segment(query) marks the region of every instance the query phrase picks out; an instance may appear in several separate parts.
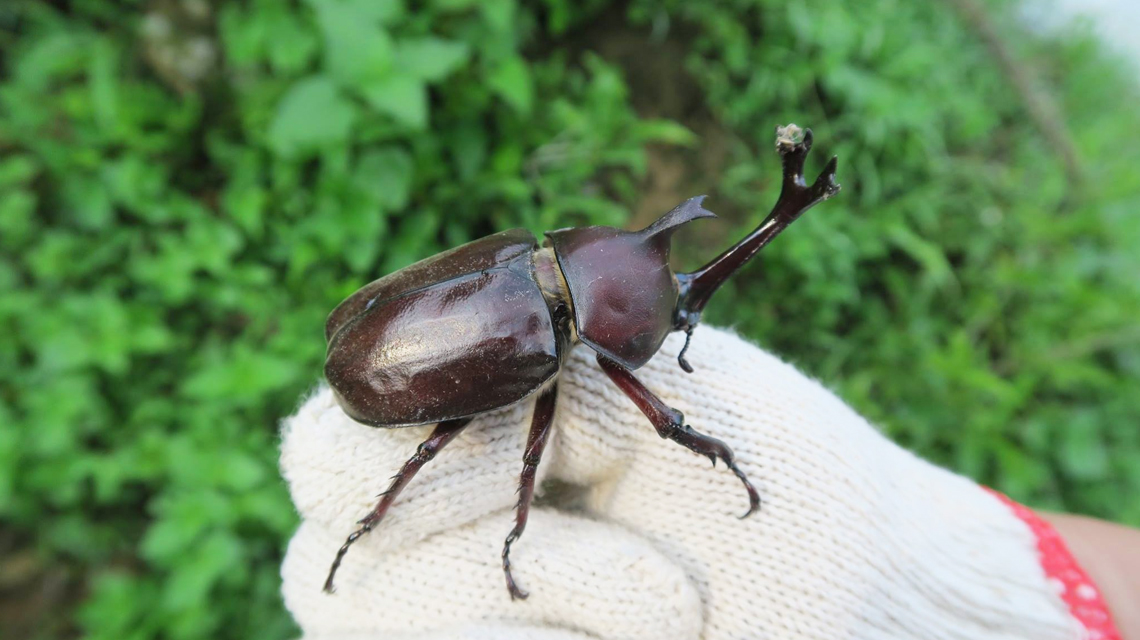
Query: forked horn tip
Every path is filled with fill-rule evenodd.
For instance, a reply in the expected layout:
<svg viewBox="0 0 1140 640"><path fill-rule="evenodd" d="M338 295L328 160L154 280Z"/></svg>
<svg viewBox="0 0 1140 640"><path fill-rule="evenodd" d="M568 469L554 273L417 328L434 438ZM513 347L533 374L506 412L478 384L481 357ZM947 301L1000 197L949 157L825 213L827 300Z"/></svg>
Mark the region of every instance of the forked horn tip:
<svg viewBox="0 0 1140 640"><path fill-rule="evenodd" d="M841 189L841 184L837 182L836 175L838 156L832 156L819 177L825 188L827 197L835 196Z"/></svg>

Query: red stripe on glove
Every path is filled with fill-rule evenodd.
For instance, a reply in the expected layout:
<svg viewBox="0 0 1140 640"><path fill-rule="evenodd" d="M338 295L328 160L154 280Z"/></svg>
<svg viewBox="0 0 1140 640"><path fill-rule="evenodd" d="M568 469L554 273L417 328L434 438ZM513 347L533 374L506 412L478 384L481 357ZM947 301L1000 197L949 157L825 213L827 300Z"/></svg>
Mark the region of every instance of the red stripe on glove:
<svg viewBox="0 0 1140 640"><path fill-rule="evenodd" d="M1071 553L1061 536L1050 524L1028 508L1014 501L1000 492L986 488L989 492L1009 507L1015 516L1026 523L1036 538L1041 564L1050 581L1056 585L1062 599L1069 608L1071 615L1085 627L1087 640L1121 640L1121 636L1099 590Z"/></svg>

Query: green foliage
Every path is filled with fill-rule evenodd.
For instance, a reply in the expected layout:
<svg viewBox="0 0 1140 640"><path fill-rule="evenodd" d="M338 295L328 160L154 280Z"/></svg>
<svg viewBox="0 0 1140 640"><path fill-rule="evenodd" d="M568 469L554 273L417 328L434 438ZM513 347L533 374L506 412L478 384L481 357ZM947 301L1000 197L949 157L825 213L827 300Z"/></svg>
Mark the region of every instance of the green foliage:
<svg viewBox="0 0 1140 640"><path fill-rule="evenodd" d="M1140 523L1140 507L1123 499L1140 491L1140 401L1133 392L1140 374L1140 217L1140 150L1123 142L1140 127L1136 85L1082 35L1044 40L1005 24L1011 47L1036 64L1063 108L1089 177L1078 190L978 38L945 6L870 0L865 3L637 0L626 11L606 11L605 2L324 0L194 3L73 0L0 6L0 349L0 521L42 565L73 568L77 615L43 617L45 638L78 626L91 638L279 638L295 634L278 598L277 564L296 519L276 470L276 425L320 375L324 316L338 301L374 276L493 230L522 225L536 231L571 224L623 224L646 190L647 151L687 147L691 181L713 195L708 204L726 218L680 253L689 265L707 257L763 215L779 188L771 127L792 121L815 128L816 168L830 152L840 155L841 196L807 215L712 304L709 321L733 325L831 384L894 437L921 453L1032 503ZM666 74L697 108L649 107L672 120L639 118L633 106L647 80L590 50L599 21L652 58L670 43L684 48L684 64Z"/></svg>

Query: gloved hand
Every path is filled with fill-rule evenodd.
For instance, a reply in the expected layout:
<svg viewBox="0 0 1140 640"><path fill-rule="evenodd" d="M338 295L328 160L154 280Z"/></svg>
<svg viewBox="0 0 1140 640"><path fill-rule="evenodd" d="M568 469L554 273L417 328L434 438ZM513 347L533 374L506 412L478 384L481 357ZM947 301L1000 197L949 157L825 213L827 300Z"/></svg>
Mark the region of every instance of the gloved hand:
<svg viewBox="0 0 1140 640"><path fill-rule="evenodd" d="M585 487L585 514L533 508L528 529L511 551L515 577L531 598L513 602L506 590L499 558L503 539L514 523L515 492L534 400L479 417L417 475L379 526L352 547L337 577L337 593L320 592L330 563L343 540L432 428L374 429L349 420L323 387L284 426L281 465L303 520L282 566L284 600L308 638L666 639L817 638L1001 638L1068 639L1081 637L1082 628L1069 612L1058 582L1045 577L1033 532L1007 505L969 480L928 464L890 442L821 385L729 332L698 328L687 357L697 371L686 375L676 364L683 336L671 335L658 355L635 375L666 402L684 413L688 424L727 443L763 498L763 508L746 520L737 519L749 506L744 489L727 469L659 437L645 417L604 375L587 347L578 346L561 374L555 427L538 475Z"/></svg>

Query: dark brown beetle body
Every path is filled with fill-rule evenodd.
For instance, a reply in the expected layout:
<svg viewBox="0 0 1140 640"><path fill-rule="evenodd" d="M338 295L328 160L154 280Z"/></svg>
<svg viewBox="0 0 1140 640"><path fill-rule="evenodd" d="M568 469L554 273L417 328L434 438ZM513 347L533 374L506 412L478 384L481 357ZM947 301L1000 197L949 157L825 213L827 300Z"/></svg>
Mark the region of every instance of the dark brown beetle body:
<svg viewBox="0 0 1140 640"><path fill-rule="evenodd" d="M609 227L568 228L548 233L556 262L544 273L541 268L551 252L542 252L531 234L521 228L494 234L424 260L367 285L336 307L325 327L329 342L325 373L340 404L352 419L377 427L414 426L468 417L524 400L557 374L576 328L580 341L629 369L636 369L648 361L673 329L678 283L668 264L671 232L689 220L713 215L700 207L701 198L691 199L646 229L635 233ZM572 326L564 316L567 309L573 309Z"/></svg>
<svg viewBox="0 0 1140 640"><path fill-rule="evenodd" d="M371 426L389 428L440 423L336 556L324 589L331 592L333 576L349 546L378 523L407 481L476 415L523 401L541 390L526 449L515 528L504 545L503 564L511 597L526 597L511 577L508 551L525 526L537 468L552 422L557 387L554 381L569 350L579 341L595 351L601 368L649 418L659 434L713 460L720 458L741 479L749 493L750 515L759 505L759 495L738 467L728 446L685 425L683 416L649 391L631 374L655 355L668 333L681 329L691 335L711 294L764 245L811 206L837 193L834 159L810 188L803 180L802 167L812 142L811 133L791 125L778 129L777 147L784 161L783 188L775 209L754 232L697 272L676 275L668 264L673 231L689 221L714 215L702 208L703 195L686 201L642 231L629 231L600 226L548 231L546 245L540 248L531 233L518 229L497 233L416 263L369 284L350 296L330 314L325 331L329 346L324 373L338 401L350 418ZM681 352L679 362L686 371L691 371Z"/></svg>

